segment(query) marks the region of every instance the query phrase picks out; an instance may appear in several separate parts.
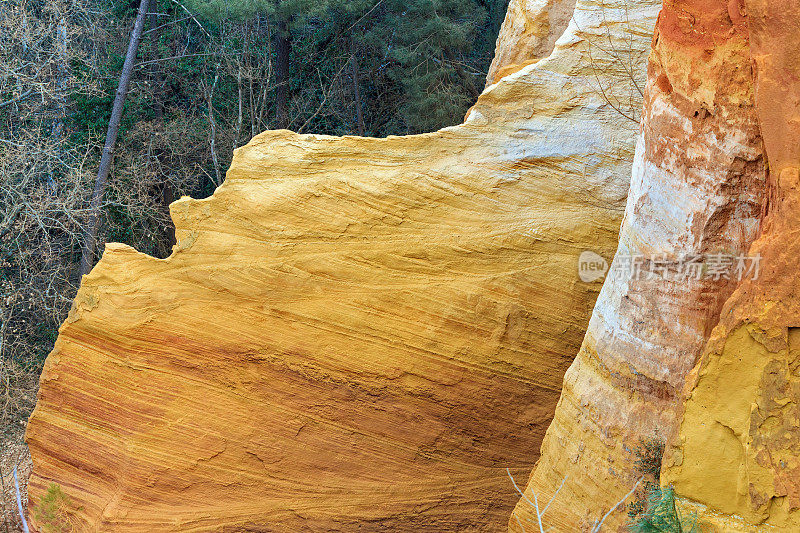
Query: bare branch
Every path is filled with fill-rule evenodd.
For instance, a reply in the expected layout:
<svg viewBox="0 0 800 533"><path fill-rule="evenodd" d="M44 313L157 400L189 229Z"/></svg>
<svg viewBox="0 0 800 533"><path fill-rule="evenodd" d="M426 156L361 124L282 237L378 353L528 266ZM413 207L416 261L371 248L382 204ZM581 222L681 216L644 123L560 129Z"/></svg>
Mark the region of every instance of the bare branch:
<svg viewBox="0 0 800 533"><path fill-rule="evenodd" d="M185 11L189 16L198 26L208 38L212 38L211 34L205 29L203 25L199 22L194 14L180 2L177 0L170 0L175 4Z"/></svg>
<svg viewBox="0 0 800 533"><path fill-rule="evenodd" d="M644 478L640 478L634 485L632 489L610 509L600 520L596 522L591 530L591 533L599 533L600 529L607 518L622 504L634 493L641 482Z"/></svg>
<svg viewBox="0 0 800 533"><path fill-rule="evenodd" d="M308 125L319 113L324 106L332 90L332 86L335 81L339 76L345 67L349 64L349 60L344 62L332 79L329 90L323 93L323 98L320 104L316 110L305 122L296 132L301 133Z"/></svg>
<svg viewBox="0 0 800 533"><path fill-rule="evenodd" d="M28 526L24 515L24 511L20 492L19 485L17 470L17 466L15 466L14 471L14 478L16 495L16 499L18 507L18 510L22 525L23 531L25 533L29 533Z"/></svg>
<svg viewBox="0 0 800 533"><path fill-rule="evenodd" d="M163 28L171 25L178 24L185 21L194 18L190 15L183 18L171 21L149 29L143 32L143 36L159 30Z"/></svg>
<svg viewBox="0 0 800 533"><path fill-rule="evenodd" d="M187 54L154 59L136 63L135 68L147 65L161 62L181 59L195 57L201 57L214 56L219 54L213 53L195 53L193 54Z"/></svg>
<svg viewBox="0 0 800 533"><path fill-rule="evenodd" d="M562 480L560 485L553 495L550 500L542 511L541 515L544 515L563 487L567 479L566 475Z"/></svg>
<svg viewBox="0 0 800 533"><path fill-rule="evenodd" d="M16 97L8 100L4 102L0 102L0 109L6 106L22 100L29 96L33 92L33 88L29 88L28 90Z"/></svg>
<svg viewBox="0 0 800 533"><path fill-rule="evenodd" d="M0 226L0 239L6 235L12 228L14 223L21 212L23 208L23 204L16 204Z"/></svg>
<svg viewBox="0 0 800 533"><path fill-rule="evenodd" d="M213 100L214 92L219 79L219 74L217 70L214 77L213 83L208 91L206 96L208 109L208 116L210 127L210 147L216 178L215 183L216 187L221 185L222 181L219 162L216 149L216 123L214 115Z"/></svg>

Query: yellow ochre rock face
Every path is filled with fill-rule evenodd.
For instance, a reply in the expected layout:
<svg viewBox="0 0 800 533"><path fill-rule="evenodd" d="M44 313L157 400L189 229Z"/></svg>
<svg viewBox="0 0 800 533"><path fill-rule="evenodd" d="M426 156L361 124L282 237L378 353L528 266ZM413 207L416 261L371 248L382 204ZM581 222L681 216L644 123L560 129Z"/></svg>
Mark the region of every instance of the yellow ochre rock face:
<svg viewBox="0 0 800 533"><path fill-rule="evenodd" d="M779 4L765 0L748 0L750 44L755 65L757 110L770 167L768 200L761 234L748 255L760 258L760 274L743 281L726 304L701 360L690 375L685 390L686 400L677 435L668 449L663 466L662 481L673 485L687 511L695 511L708 531L800 531L800 283L797 266L800 249L800 130L797 119L800 113L800 50L792 28L800 26L800 0L788 0Z"/></svg>
<svg viewBox="0 0 800 533"><path fill-rule="evenodd" d="M182 199L171 206L179 243L170 257L161 261L113 243L83 284L44 369L38 404L26 432L34 466L29 488L34 505L54 482L70 498L69 517L76 531L497 531L504 528L517 497L505 471L529 473L558 398L563 375L581 340L600 286L578 280L577 257L587 249L609 258L616 248L638 125L619 112L639 110L641 99L632 80L643 72L658 6L654 1L620 2L603 18L594 4L579 2L575 18L581 25L566 31L552 55L503 79L483 94L463 125L424 135L376 139L265 132L237 151L225 183L207 200ZM593 48L592 39L604 42L608 37L625 44L626 64Z"/></svg>
<svg viewBox="0 0 800 533"><path fill-rule="evenodd" d="M487 86L495 83L503 77L517 71L537 60L550 55L558 38L564 34L572 17L576 4L576 0L510 0L507 12L502 29L498 37L495 56L487 74Z"/></svg>

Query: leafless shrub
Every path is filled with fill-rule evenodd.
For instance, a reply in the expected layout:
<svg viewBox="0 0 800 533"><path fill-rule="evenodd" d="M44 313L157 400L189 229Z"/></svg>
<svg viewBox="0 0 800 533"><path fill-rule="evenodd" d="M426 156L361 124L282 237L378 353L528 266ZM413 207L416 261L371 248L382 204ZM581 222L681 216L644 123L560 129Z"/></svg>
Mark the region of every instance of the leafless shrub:
<svg viewBox="0 0 800 533"><path fill-rule="evenodd" d="M531 508L535 515L535 520L527 520L534 523L528 526L541 533L544 533L551 530L553 526L547 527L546 524L545 515L561 491L567 479L566 477L563 478L560 485L548 502L543 507L541 506L536 493L532 488L527 488L523 491L519 487L511 474L510 469L507 468L507 473L516 491ZM634 493L641 482L640 478L634 485L632 489L601 517L593 522L590 529L590 533L599 533L606 520L613 512L627 501L630 496ZM528 531L519 516L513 511L512 516L523 533ZM526 494L530 491L531 497Z"/></svg>
<svg viewBox="0 0 800 533"><path fill-rule="evenodd" d="M641 106L646 78L646 60L648 53L646 44L652 36L651 32L644 31L631 21L630 8L628 3L612 7L601 0L599 8L591 14L600 19L600 33L585 31L573 16L573 21L587 44L587 52L592 71L592 89L616 112L630 122L632 128L637 127L640 120ZM608 16L611 10L617 11L612 16Z"/></svg>
<svg viewBox="0 0 800 533"><path fill-rule="evenodd" d="M44 355L42 338L51 335L68 310L76 286L71 256L79 243L80 227L83 220L87 185L86 159L90 147L67 142L68 127L65 121L69 96L78 89L88 93L98 89L75 74L76 69L90 70L102 35L87 32L97 32L98 24L88 22L96 17L83 3L62 0L42 1L0 0L0 122L0 322L0 427L19 424L34 404L35 380L30 371L39 366Z"/></svg>

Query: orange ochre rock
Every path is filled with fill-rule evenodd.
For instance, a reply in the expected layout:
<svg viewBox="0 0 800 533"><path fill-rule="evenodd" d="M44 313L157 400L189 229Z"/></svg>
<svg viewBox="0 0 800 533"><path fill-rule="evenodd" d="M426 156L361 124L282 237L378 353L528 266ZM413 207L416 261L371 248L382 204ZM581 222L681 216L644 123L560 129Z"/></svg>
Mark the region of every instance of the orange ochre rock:
<svg viewBox="0 0 800 533"><path fill-rule="evenodd" d="M233 531L495 531L503 529L517 497L505 471L528 473L559 396L563 375L581 341L599 286L578 279L577 259L585 249L611 257L624 208L641 99L637 90L659 4L651 0L607 2L600 12L595 3L579 0L572 23L547 57L508 76L485 91L462 125L423 135L377 139L265 132L237 151L225 183L207 200L182 199L171 206L178 243L168 259L156 259L119 244L109 244L100 262L84 280L42 376L38 403L26 433L34 467L28 488L33 509L54 482L69 499L63 510L76 532ZM744 150L743 171L749 177L760 165ZM32 512L33 527L46 530L42 515ZM614 42L625 60L602 51Z"/></svg>
<svg viewBox="0 0 800 533"><path fill-rule="evenodd" d="M555 496L543 523L555 531L593 531L605 516L601 531L625 531L628 518L625 497L637 483L634 450L643 438L671 438L677 428L685 379L698 360L725 304L739 282L734 269L713 271L714 259L743 263L742 278L750 272L749 248L759 232L767 192L766 164L755 102L746 6L738 0L666 0L657 25L649 64L641 135L637 145L630 190L617 253L597 302L582 347L565 377L561 398L542 445L540 459L509 522L510 531L536 530L538 518L530 501L547 502ZM712 475L717 460L739 461L722 449L693 482L699 487ZM714 437L694 450L716 445ZM742 393L731 389L731 397Z"/></svg>
<svg viewBox="0 0 800 533"><path fill-rule="evenodd" d="M800 47L795 33L800 24L800 0L773 2L766 0L747 0L750 40L756 75L756 101L770 172L768 199L761 234L750 250L750 256L761 258L759 276L746 279L727 302L701 360L687 380L685 404L677 433L665 457L662 480L673 485L686 512L695 512L708 531L740 532L761 531L800 532L800 279L797 272L800 255Z"/></svg>

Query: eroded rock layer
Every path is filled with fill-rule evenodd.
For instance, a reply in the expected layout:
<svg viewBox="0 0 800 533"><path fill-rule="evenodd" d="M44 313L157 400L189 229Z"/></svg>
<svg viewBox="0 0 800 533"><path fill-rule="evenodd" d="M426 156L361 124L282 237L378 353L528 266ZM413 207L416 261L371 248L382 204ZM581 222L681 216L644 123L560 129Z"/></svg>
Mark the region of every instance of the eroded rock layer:
<svg viewBox="0 0 800 533"><path fill-rule="evenodd" d="M558 39L567 29L576 5L576 0L511 0L497 43L496 52L487 75L487 86L495 83L504 76L517 71L525 66L550 55Z"/></svg>
<svg viewBox="0 0 800 533"><path fill-rule="evenodd" d="M615 248L630 172L635 125L619 111L639 108L632 76L643 63L657 8L653 1L618 1L601 14L592 3L579 2L574 22L551 56L508 76L485 92L462 125L426 135L372 139L266 132L238 150L224 185L208 200L183 199L171 206L179 242L169 259L154 259L122 245L109 245L99 264L84 279L72 311L44 368L38 404L26 433L35 466L28 490L35 503L53 482L71 499L67 511L76 531L494 531L504 526L516 498L504 468L528 472L558 397L563 374L582 337L598 288L578 282L576 260L585 248L609 255ZM590 49L594 38L625 44L626 64Z"/></svg>
<svg viewBox="0 0 800 533"><path fill-rule="evenodd" d="M564 483L547 514L545 523L559 531L588 530L629 492L636 482L632 451L643 437L670 437L675 428L684 380L695 364L720 316L720 309L737 285L732 269L715 275L713 258L743 258L758 232L766 186L765 165L754 100L746 16L742 3L717 0L667 0L659 18L650 59L641 134L636 150L631 187L612 271L601 292L577 358L565 376L562 395L524 499L519 502L509 524L513 532L537 523L530 502L532 493L546 503ZM624 503L607 517L603 530L612 531L628 519Z"/></svg>
<svg viewBox="0 0 800 533"><path fill-rule="evenodd" d="M701 521L719 531L800 531L800 285L797 262L800 252L800 47L794 33L800 22L800 0L777 3L760 0L747 0L752 53L755 63L757 104L770 170L768 202L761 235L748 254L761 260L759 276L746 279L727 302L702 358L687 381L687 397L677 436L666 456L662 477L685 499L681 502L699 515Z"/></svg>

